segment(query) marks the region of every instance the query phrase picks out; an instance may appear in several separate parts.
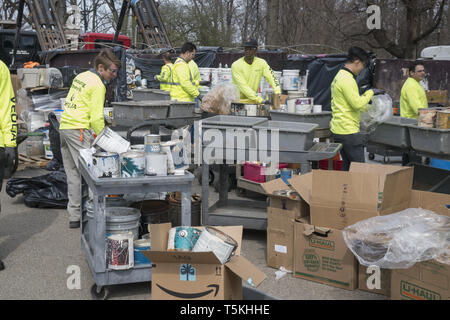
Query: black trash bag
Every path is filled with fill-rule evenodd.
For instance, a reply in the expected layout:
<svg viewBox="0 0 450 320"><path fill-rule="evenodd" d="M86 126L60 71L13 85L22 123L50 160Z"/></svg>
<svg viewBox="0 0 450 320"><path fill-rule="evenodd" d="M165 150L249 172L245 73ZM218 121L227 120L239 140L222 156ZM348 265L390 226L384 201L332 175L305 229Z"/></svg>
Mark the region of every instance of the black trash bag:
<svg viewBox="0 0 450 320"><path fill-rule="evenodd" d="M49 171L56 171L63 167L63 163L60 144L59 122L58 121L55 114L51 111L48 116L48 120L50 124L49 129L49 134L50 144L53 155L53 159L46 165L45 169Z"/></svg>
<svg viewBox="0 0 450 320"><path fill-rule="evenodd" d="M67 180L65 171L62 169L48 174L31 178L15 178L9 179L6 185L6 192L10 197L14 197L19 194L24 194L24 202L26 206L36 208L49 208L66 209L68 201Z"/></svg>

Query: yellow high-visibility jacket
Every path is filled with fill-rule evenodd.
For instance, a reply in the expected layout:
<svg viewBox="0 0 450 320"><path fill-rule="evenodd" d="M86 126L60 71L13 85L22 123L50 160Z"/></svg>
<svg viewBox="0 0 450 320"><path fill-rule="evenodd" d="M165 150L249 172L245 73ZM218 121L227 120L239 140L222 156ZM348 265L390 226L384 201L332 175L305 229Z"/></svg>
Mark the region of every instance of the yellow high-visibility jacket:
<svg viewBox="0 0 450 320"><path fill-rule="evenodd" d="M15 101L14 92L8 67L0 59L0 129L0 147L16 147L17 131L17 118L15 106Z"/></svg>
<svg viewBox="0 0 450 320"><path fill-rule="evenodd" d="M231 67L232 75L232 83L238 87L240 91L240 102L249 104L262 103L264 99L258 96L257 93L260 83L262 75L272 87L275 94L281 94L281 88L278 80L273 71L264 59L256 57L251 65L244 61L244 56L234 62Z"/></svg>
<svg viewBox="0 0 450 320"><path fill-rule="evenodd" d="M428 102L424 88L420 84L420 83L413 78L409 77L405 82L401 90L400 103L400 116L403 117L417 119L418 117L418 109L423 108L428 108Z"/></svg>
<svg viewBox="0 0 450 320"><path fill-rule="evenodd" d="M105 125L104 122L104 111L103 111L105 99L106 89L105 85L99 74L97 74L94 70L90 70L77 75L74 79L71 87L65 101L64 107L64 111L61 117L60 125L60 129L93 129L97 135L102 131Z"/></svg>
<svg viewBox="0 0 450 320"><path fill-rule="evenodd" d="M166 64L162 67L160 75L157 76L157 78L160 83L160 89L165 91L169 91L170 92L172 88L173 78L173 63L168 63L170 64Z"/></svg>
<svg viewBox="0 0 450 320"><path fill-rule="evenodd" d="M199 70L198 66L194 60L192 60L188 63L192 76L194 85L195 85L197 89L200 87L200 83L201 79Z"/></svg>
<svg viewBox="0 0 450 320"><path fill-rule="evenodd" d="M330 123L330 129L332 133L343 135L358 133L360 130L360 114L367 110L367 104L372 98L374 94L373 90L368 90L360 97L358 86L354 76L348 69L341 69L337 74L331 85L331 99L332 119Z"/></svg>
<svg viewBox="0 0 450 320"><path fill-rule="evenodd" d="M177 58L174 65L173 72L173 86L171 92L171 99L180 101L189 102L193 102L199 94L199 92L194 82L193 76L188 64L181 58Z"/></svg>

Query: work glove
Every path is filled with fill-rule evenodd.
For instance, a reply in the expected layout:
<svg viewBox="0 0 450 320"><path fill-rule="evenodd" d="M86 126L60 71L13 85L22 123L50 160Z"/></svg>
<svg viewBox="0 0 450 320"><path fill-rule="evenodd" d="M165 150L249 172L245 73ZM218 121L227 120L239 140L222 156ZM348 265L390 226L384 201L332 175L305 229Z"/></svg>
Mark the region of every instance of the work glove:
<svg viewBox="0 0 450 320"><path fill-rule="evenodd" d="M202 94L199 94L197 97L198 100L202 102L202 101L204 97Z"/></svg>
<svg viewBox="0 0 450 320"><path fill-rule="evenodd" d="M198 83L202 86L206 86L210 85L210 81L204 80L205 81L201 81Z"/></svg>
<svg viewBox="0 0 450 320"><path fill-rule="evenodd" d="M14 147L5 147L5 177L6 179L12 176L14 168L14 166L16 158L16 152Z"/></svg>
<svg viewBox="0 0 450 320"><path fill-rule="evenodd" d="M154 78L155 81L159 81L157 77L159 76L157 75L155 75Z"/></svg>
<svg viewBox="0 0 450 320"><path fill-rule="evenodd" d="M374 95L378 95L386 93L385 92L385 90L373 88L371 89L374 93Z"/></svg>

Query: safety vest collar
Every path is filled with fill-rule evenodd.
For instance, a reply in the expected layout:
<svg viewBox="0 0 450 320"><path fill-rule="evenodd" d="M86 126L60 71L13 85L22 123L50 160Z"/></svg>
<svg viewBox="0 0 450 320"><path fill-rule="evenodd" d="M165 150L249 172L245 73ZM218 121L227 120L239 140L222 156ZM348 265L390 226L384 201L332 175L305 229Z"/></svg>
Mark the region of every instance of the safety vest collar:
<svg viewBox="0 0 450 320"><path fill-rule="evenodd" d="M344 70L348 72L352 75L355 80L357 77L351 70L345 67L344 67L340 70Z"/></svg>
<svg viewBox="0 0 450 320"><path fill-rule="evenodd" d="M100 79L104 85L105 87L109 84L108 83L100 74L101 73L97 73L99 72L93 68L90 68L89 71L97 75Z"/></svg>

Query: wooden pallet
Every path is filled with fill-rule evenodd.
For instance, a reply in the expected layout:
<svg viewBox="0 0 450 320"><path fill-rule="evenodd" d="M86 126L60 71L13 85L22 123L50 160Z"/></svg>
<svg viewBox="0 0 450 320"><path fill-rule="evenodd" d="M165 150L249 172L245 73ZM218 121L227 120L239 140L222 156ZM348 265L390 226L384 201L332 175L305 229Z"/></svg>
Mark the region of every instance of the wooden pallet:
<svg viewBox="0 0 450 320"><path fill-rule="evenodd" d="M50 160L47 159L43 156L39 157L33 156L31 157L21 153L19 155L19 164L17 170L18 171L20 171L29 168L43 168L47 165Z"/></svg>

